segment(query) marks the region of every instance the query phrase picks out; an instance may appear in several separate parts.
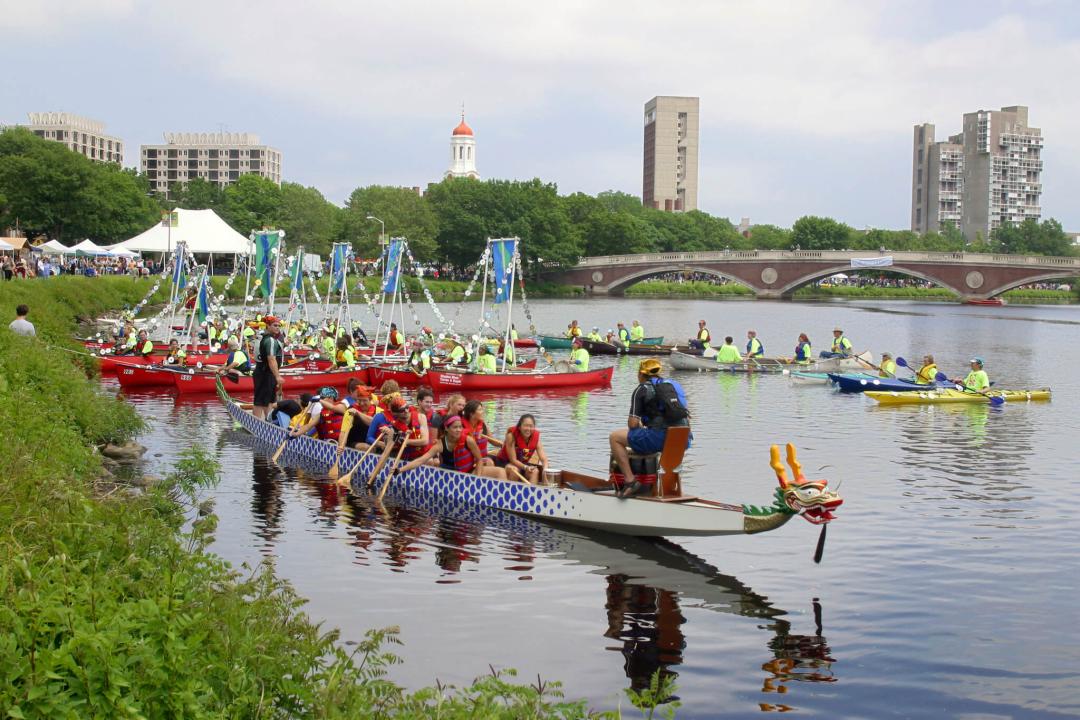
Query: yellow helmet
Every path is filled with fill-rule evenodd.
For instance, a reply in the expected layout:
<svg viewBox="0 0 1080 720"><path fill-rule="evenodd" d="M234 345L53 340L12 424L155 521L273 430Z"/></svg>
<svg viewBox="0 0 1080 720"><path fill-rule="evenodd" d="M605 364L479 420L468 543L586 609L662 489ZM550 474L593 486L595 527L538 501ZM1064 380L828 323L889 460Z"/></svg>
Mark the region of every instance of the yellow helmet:
<svg viewBox="0 0 1080 720"><path fill-rule="evenodd" d="M639 374L652 376L653 375L659 375L662 370L662 365L660 361L654 358L647 358L649 359L642 360L639 365Z"/></svg>

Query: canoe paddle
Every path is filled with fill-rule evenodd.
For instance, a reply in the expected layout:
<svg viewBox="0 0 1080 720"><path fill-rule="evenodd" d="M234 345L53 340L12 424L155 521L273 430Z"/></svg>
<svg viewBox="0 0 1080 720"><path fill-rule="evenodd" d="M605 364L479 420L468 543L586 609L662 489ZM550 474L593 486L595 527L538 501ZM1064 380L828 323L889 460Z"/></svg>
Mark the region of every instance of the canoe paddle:
<svg viewBox="0 0 1080 720"><path fill-rule="evenodd" d="M387 478L383 485L377 498L377 502L381 502L387 491L395 475L406 445L406 437L403 437L401 441L399 449L394 461L392 469L388 474Z"/></svg>
<svg viewBox="0 0 1080 720"><path fill-rule="evenodd" d="M286 447L287 444L292 437L289 433L292 429L291 425L287 430L285 439L272 456L271 461L276 464L279 460ZM302 427L307 424L309 416L306 410L301 416L300 420L296 427Z"/></svg>
<svg viewBox="0 0 1080 720"><path fill-rule="evenodd" d="M350 485L352 477L355 473L362 465L364 459L372 450L375 444L371 444L364 452L353 467L352 469L338 479L338 484L346 487Z"/></svg>
<svg viewBox="0 0 1080 720"><path fill-rule="evenodd" d="M367 486L372 487L376 478L385 465L393 448L393 442L392 438L385 438L384 436L383 441L385 445L384 449L374 469L367 479Z"/></svg>

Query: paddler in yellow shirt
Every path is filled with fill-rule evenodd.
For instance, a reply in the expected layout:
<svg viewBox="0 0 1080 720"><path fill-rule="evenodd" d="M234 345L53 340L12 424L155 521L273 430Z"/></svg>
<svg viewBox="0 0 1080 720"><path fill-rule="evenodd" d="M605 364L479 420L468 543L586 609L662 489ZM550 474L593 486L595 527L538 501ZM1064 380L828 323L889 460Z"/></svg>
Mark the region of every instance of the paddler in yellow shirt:
<svg viewBox="0 0 1080 720"><path fill-rule="evenodd" d="M733 337L727 336L723 345L717 350L716 359L717 363L738 363L742 362L742 357L733 343Z"/></svg>
<svg viewBox="0 0 1080 720"><path fill-rule="evenodd" d="M952 379L951 382L962 386L967 390L975 392L983 393L990 388L990 382L987 374L983 368L984 364L982 358L977 357L970 359L971 370L963 380L957 379Z"/></svg>
<svg viewBox="0 0 1080 720"><path fill-rule="evenodd" d="M641 343L645 337L645 330L638 320L633 320L631 329L630 330L630 339L631 343Z"/></svg>
<svg viewBox="0 0 1080 720"><path fill-rule="evenodd" d="M881 362L879 366L879 377L886 378L895 378L896 376L897 365L890 353L884 351L881 355Z"/></svg>

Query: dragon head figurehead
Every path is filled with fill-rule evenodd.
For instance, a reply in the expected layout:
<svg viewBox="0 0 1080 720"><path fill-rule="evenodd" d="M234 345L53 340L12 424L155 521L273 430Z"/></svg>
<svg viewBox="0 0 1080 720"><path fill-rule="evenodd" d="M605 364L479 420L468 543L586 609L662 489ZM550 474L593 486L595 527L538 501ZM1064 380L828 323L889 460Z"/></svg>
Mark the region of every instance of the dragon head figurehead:
<svg viewBox="0 0 1080 720"><path fill-rule="evenodd" d="M779 446L773 445L770 449L770 464L776 474L779 484L776 501L778 505L782 504L789 512L800 515L813 524L823 524L835 519L832 512L844 502L838 493L829 488L827 479L809 480L803 475L801 465L797 460L795 447L789 442L786 447L788 464L791 468L793 479L788 479L787 472L780 460Z"/></svg>

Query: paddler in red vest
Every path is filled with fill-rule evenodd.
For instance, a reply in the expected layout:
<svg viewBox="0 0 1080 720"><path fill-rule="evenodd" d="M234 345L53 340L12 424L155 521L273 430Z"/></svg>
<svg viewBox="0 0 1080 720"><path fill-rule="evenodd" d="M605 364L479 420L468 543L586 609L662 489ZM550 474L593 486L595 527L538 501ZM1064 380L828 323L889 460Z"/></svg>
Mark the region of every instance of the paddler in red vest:
<svg viewBox="0 0 1080 720"><path fill-rule="evenodd" d="M336 443L340 434L343 415L332 406L328 407L322 404L312 405L318 412L312 412L310 420L305 425L290 430L289 435L293 437L306 434L312 429L316 429L318 439ZM338 397L338 392L335 388L327 386L320 389L318 396L319 401L325 400L336 401Z"/></svg>
<svg viewBox="0 0 1080 720"><path fill-rule="evenodd" d="M391 471L394 474L407 472L424 464L431 464L446 470L475 474L505 480L505 471L501 468L477 464L480 452L472 436L467 433L460 415L452 415L445 419L441 438L427 448L425 452L399 468Z"/></svg>
<svg viewBox="0 0 1080 720"><path fill-rule="evenodd" d="M426 417L420 413L417 407L409 405L408 401L399 396L390 402L390 408L389 425L393 430L398 442L404 441L405 447L402 457L407 461L412 460L426 452L430 444Z"/></svg>
<svg viewBox="0 0 1080 720"><path fill-rule="evenodd" d="M510 476L515 476L526 482L534 484L539 482L547 468L548 462L540 437L540 431L536 429L535 417L530 414L523 414L515 425L507 430L504 443L495 460L497 466L506 468Z"/></svg>
<svg viewBox="0 0 1080 720"><path fill-rule="evenodd" d="M404 335L398 330L396 323L391 323L387 339L387 345L390 349L395 350L399 349L403 346L405 339Z"/></svg>
<svg viewBox="0 0 1080 720"><path fill-rule="evenodd" d="M472 436L480 451L480 464L494 466L494 460L489 455L489 443L498 447L502 447L502 441L490 435L489 429L484 420L484 406L479 400L471 400L466 403L463 412L466 433Z"/></svg>

